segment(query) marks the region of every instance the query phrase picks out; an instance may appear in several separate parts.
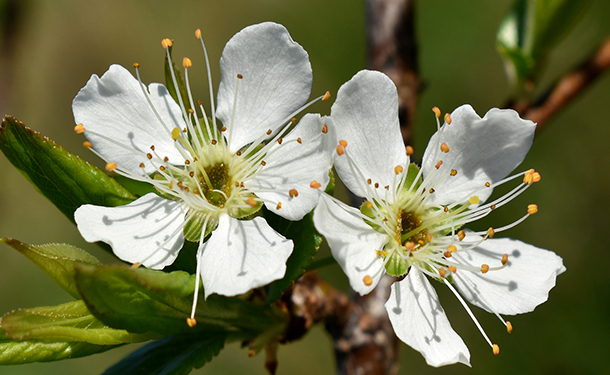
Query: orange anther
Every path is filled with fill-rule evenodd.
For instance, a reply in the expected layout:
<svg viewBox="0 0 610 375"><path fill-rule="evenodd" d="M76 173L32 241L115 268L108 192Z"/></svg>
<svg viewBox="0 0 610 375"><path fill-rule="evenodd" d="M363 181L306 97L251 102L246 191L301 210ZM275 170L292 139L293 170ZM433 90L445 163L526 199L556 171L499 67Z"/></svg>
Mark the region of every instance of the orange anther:
<svg viewBox="0 0 610 375"><path fill-rule="evenodd" d="M277 210L281 209L282 205L281 202L278 202L278 203L276 207Z"/></svg>
<svg viewBox="0 0 610 375"><path fill-rule="evenodd" d="M408 242L405 242L404 246L407 251L412 251L415 247L415 243L411 241L406 241Z"/></svg>
<svg viewBox="0 0 610 375"><path fill-rule="evenodd" d="M365 275L363 279L363 283L367 286L368 286L372 285L373 281L373 280L370 275Z"/></svg>
<svg viewBox="0 0 610 375"><path fill-rule="evenodd" d="M226 132L227 128L228 127L224 126L221 128L221 132Z"/></svg>
<svg viewBox="0 0 610 375"><path fill-rule="evenodd" d="M183 66L184 68L188 68L192 67L192 62L188 57L184 57L183 60Z"/></svg>
<svg viewBox="0 0 610 375"><path fill-rule="evenodd" d="M530 204L529 206L528 204L527 210L528 214L532 215L538 212L538 208L536 204Z"/></svg>
<svg viewBox="0 0 610 375"><path fill-rule="evenodd" d="M83 142L83 146L87 148L92 148L92 144L88 141L84 141L86 142Z"/></svg>
<svg viewBox="0 0 610 375"><path fill-rule="evenodd" d="M78 134L81 134L85 132L85 128L84 128L83 124L79 124L74 127L74 131Z"/></svg>
<svg viewBox="0 0 610 375"><path fill-rule="evenodd" d="M277 143L281 145L283 141L283 138L279 137L281 138L278 138Z"/></svg>
<svg viewBox="0 0 610 375"><path fill-rule="evenodd" d="M328 129L327 125L323 125L322 130L321 128L322 133L325 133L325 135L328 131Z"/></svg>
<svg viewBox="0 0 610 375"><path fill-rule="evenodd" d="M147 155L146 155L149 160L151 160L153 156L152 155L151 153L147 153Z"/></svg>
<svg viewBox="0 0 610 375"><path fill-rule="evenodd" d="M441 278L445 278L446 272L446 270L442 267L437 271L439 271L439 275Z"/></svg>
<svg viewBox="0 0 610 375"><path fill-rule="evenodd" d="M243 75L241 74L237 74L237 78L239 79L243 79Z"/></svg>
<svg viewBox="0 0 610 375"><path fill-rule="evenodd" d="M533 179L533 174L526 173L524 176L523 181L524 184L530 185L534 182Z"/></svg>
<svg viewBox="0 0 610 375"><path fill-rule="evenodd" d="M300 144L302 144L302 139L301 138L297 138L297 142Z"/></svg>
<svg viewBox="0 0 610 375"><path fill-rule="evenodd" d="M290 119L291 123L296 124L298 122L297 118L294 117Z"/></svg>
<svg viewBox="0 0 610 375"><path fill-rule="evenodd" d="M247 200L247 204L252 207L256 207L257 203L254 197L255 196L250 196Z"/></svg>
<svg viewBox="0 0 610 375"><path fill-rule="evenodd" d="M450 150L449 146L444 142L443 142L440 147L441 151L445 153L448 153Z"/></svg>
<svg viewBox="0 0 610 375"><path fill-rule="evenodd" d="M414 150L412 146L408 145L407 147L406 145L406 154L407 156L411 156L414 152Z"/></svg>
<svg viewBox="0 0 610 375"><path fill-rule="evenodd" d="M441 114L441 112L439 108L435 106L435 107L432 108L432 110L437 118L440 118Z"/></svg>
<svg viewBox="0 0 610 375"><path fill-rule="evenodd" d="M340 145L338 145L336 149L337 154L339 155L343 155L345 153L345 149L344 146Z"/></svg>
<svg viewBox="0 0 610 375"><path fill-rule="evenodd" d="M264 166L266 165L266 163L263 159L263 161L261 161L261 165Z"/></svg>
<svg viewBox="0 0 610 375"><path fill-rule="evenodd" d="M493 347L493 351L494 355L498 356L497 355L499 354L500 350L499 346L496 344L494 344Z"/></svg>
<svg viewBox="0 0 610 375"><path fill-rule="evenodd" d="M188 326L191 328L195 327L197 324L197 322L195 318L187 318L186 321Z"/></svg>
<svg viewBox="0 0 610 375"><path fill-rule="evenodd" d="M538 172L534 172L532 175L533 178L533 182L539 182L541 178L540 174Z"/></svg>
<svg viewBox="0 0 610 375"><path fill-rule="evenodd" d="M487 233L486 231L488 237L491 238L493 238L495 234L495 230L491 227L489 229L488 227Z"/></svg>
<svg viewBox="0 0 610 375"><path fill-rule="evenodd" d="M454 266L449 266L448 269L451 273L455 273L457 272L457 268Z"/></svg>
<svg viewBox="0 0 610 375"><path fill-rule="evenodd" d="M450 173L450 176L456 176L457 174L457 170L453 169L452 169Z"/></svg>
<svg viewBox="0 0 610 375"><path fill-rule="evenodd" d="M292 198L294 198L298 196L298 192L295 188L289 190L289 196Z"/></svg>
<svg viewBox="0 0 610 375"><path fill-rule="evenodd" d="M449 245L447 249L449 251L453 253L457 252L457 247L454 245Z"/></svg>
<svg viewBox="0 0 610 375"><path fill-rule="evenodd" d="M138 69L140 66L140 64L136 62L136 63L133 64L134 68Z"/></svg>
<svg viewBox="0 0 610 375"><path fill-rule="evenodd" d="M118 167L116 163L112 162L110 162L106 164L105 169L110 172L114 170Z"/></svg>
<svg viewBox="0 0 610 375"><path fill-rule="evenodd" d="M501 259L501 261L502 265L506 265L508 261L508 254L504 254Z"/></svg>
<svg viewBox="0 0 610 375"><path fill-rule="evenodd" d="M485 187L490 187L491 186L489 182L486 182L485 185Z"/></svg>
<svg viewBox="0 0 610 375"><path fill-rule="evenodd" d="M510 321L506 321L507 332L510 333L512 333L513 329L512 325Z"/></svg>
<svg viewBox="0 0 610 375"><path fill-rule="evenodd" d="M343 140L340 140L339 143L341 145L344 147L347 147L348 144L347 141Z"/></svg>
<svg viewBox="0 0 610 375"><path fill-rule="evenodd" d="M396 175L398 175L398 174L403 172L403 167L401 165L397 165L394 169Z"/></svg>
<svg viewBox="0 0 610 375"><path fill-rule="evenodd" d="M140 265L140 263L138 262L135 263L131 265L133 266L130 267L134 268L138 268Z"/></svg>
<svg viewBox="0 0 610 375"><path fill-rule="evenodd" d="M330 92L328 90L324 95L321 100L323 101L327 101L331 96Z"/></svg>
<svg viewBox="0 0 610 375"><path fill-rule="evenodd" d="M166 38L162 40L162 45L164 49L166 49L172 46L173 44L172 40L168 38Z"/></svg>
<svg viewBox="0 0 610 375"><path fill-rule="evenodd" d="M271 135L272 134L272 130L270 129L268 129L266 133L267 135Z"/></svg>
<svg viewBox="0 0 610 375"><path fill-rule="evenodd" d="M445 121L448 125L451 124L452 120L450 114L448 113L446 113L444 119Z"/></svg>
<svg viewBox="0 0 610 375"><path fill-rule="evenodd" d="M450 251L447 251L443 253L444 257L447 258L451 258L452 254Z"/></svg>
<svg viewBox="0 0 610 375"><path fill-rule="evenodd" d="M196 28L195 35L197 39L201 39L201 34L202 36L201 30L198 28L197 30Z"/></svg>
<svg viewBox="0 0 610 375"><path fill-rule="evenodd" d="M321 186L321 184L315 180L314 180L310 183L310 187L316 189L320 188Z"/></svg>
<svg viewBox="0 0 610 375"><path fill-rule="evenodd" d="M459 241L462 241L464 239L466 235L464 230L460 230L458 233L458 237Z"/></svg>
<svg viewBox="0 0 610 375"><path fill-rule="evenodd" d="M488 266L490 265L484 264L482 265L481 266L481 272L484 274L488 272L490 267Z"/></svg>
<svg viewBox="0 0 610 375"><path fill-rule="evenodd" d="M431 188L429 191L430 194L433 194L435 191L435 189Z"/></svg>
<svg viewBox="0 0 610 375"><path fill-rule="evenodd" d="M442 160L439 160L435 166L436 169L438 169L442 166L443 162Z"/></svg>

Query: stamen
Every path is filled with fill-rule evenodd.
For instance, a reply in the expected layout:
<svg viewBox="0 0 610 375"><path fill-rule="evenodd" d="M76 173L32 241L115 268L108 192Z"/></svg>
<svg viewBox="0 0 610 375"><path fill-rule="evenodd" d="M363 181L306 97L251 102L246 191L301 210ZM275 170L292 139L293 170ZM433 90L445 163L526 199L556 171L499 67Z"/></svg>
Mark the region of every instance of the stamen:
<svg viewBox="0 0 610 375"><path fill-rule="evenodd" d="M490 268L489 265L485 264L481 265L481 272L484 274L488 272Z"/></svg>
<svg viewBox="0 0 610 375"><path fill-rule="evenodd" d="M450 173L450 176L456 176L457 174L457 170L453 169L452 169Z"/></svg>
<svg viewBox="0 0 610 375"><path fill-rule="evenodd" d="M506 265L508 261L508 254L504 254L502 257L501 261L502 265Z"/></svg>
<svg viewBox="0 0 610 375"><path fill-rule="evenodd" d="M498 356L497 355L499 354L500 350L499 346L496 344L494 344L493 347L493 351L494 355Z"/></svg>
<svg viewBox="0 0 610 375"><path fill-rule="evenodd" d="M331 96L330 92L328 90L324 95L321 100L323 101L327 101Z"/></svg>
<svg viewBox="0 0 610 375"><path fill-rule="evenodd" d="M74 131L78 134L81 134L85 132L85 128L84 128L83 124L79 124L74 127Z"/></svg>
<svg viewBox="0 0 610 375"><path fill-rule="evenodd" d="M118 167L116 163L112 162L110 162L106 164L105 169L110 172L115 170Z"/></svg>
<svg viewBox="0 0 610 375"><path fill-rule="evenodd" d="M188 68L192 67L192 62L188 57L184 57L183 60L183 66L185 69Z"/></svg>
<svg viewBox="0 0 610 375"><path fill-rule="evenodd" d="M368 286L372 285L373 281L370 275L365 275L363 279L363 283L367 286Z"/></svg>
<svg viewBox="0 0 610 375"><path fill-rule="evenodd" d="M445 121L448 125L451 124L452 120L450 114L448 113L446 113L444 119Z"/></svg>
<svg viewBox="0 0 610 375"><path fill-rule="evenodd" d="M91 148L93 147L91 143L89 141L85 141L84 143L83 141L83 146L87 148Z"/></svg>
<svg viewBox="0 0 610 375"><path fill-rule="evenodd" d="M411 156L414 152L414 150L412 146L408 145L406 147L406 154L407 156Z"/></svg>
<svg viewBox="0 0 610 375"><path fill-rule="evenodd" d="M289 196L292 198L294 198L298 196L298 191L294 188L289 191Z"/></svg>
<svg viewBox="0 0 610 375"><path fill-rule="evenodd" d="M538 208L537 205L533 204L529 204L527 210L528 214L532 215L538 212Z"/></svg>
<svg viewBox="0 0 610 375"><path fill-rule="evenodd" d="M403 167L401 165L397 165L394 169L396 175L398 175L398 174L403 172Z"/></svg>
<svg viewBox="0 0 610 375"><path fill-rule="evenodd" d="M328 128L326 124L324 125L323 126L321 132L322 130L322 133L326 134L328 132Z"/></svg>
<svg viewBox="0 0 610 375"><path fill-rule="evenodd" d="M435 107L432 108L432 110L437 118L440 118L441 114L441 112L439 108L435 106Z"/></svg>
<svg viewBox="0 0 610 375"><path fill-rule="evenodd" d="M314 180L310 183L310 187L314 189L317 189L321 187L321 184L315 180Z"/></svg>
<svg viewBox="0 0 610 375"><path fill-rule="evenodd" d="M440 150L444 153L448 153L450 150L449 146L444 142L443 142L440 147Z"/></svg>
<svg viewBox="0 0 610 375"><path fill-rule="evenodd" d="M281 209L282 205L281 202L278 202L278 203L276 207L277 210Z"/></svg>
<svg viewBox="0 0 610 375"><path fill-rule="evenodd" d="M513 329L512 325L510 321L506 321L507 332L510 333L512 333Z"/></svg>
<svg viewBox="0 0 610 375"><path fill-rule="evenodd" d="M171 39L167 38L166 38L161 41L163 42L161 42L164 49L168 49L168 48L173 46L173 43Z"/></svg>

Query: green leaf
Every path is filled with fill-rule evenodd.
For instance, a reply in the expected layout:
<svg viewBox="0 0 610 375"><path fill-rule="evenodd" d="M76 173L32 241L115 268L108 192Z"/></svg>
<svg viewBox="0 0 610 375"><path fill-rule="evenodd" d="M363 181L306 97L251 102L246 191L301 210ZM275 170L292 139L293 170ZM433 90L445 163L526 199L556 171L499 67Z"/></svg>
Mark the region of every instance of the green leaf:
<svg viewBox="0 0 610 375"><path fill-rule="evenodd" d="M180 72L177 67L172 61L171 67L166 53L165 60L165 81L168 91L177 104L180 105L178 93L179 92L182 102L184 106L187 111L191 108L185 84ZM169 50L170 57L172 54L172 48L170 45ZM173 72L176 79L174 80L172 76L172 69L173 67ZM176 89L176 83L177 85L178 91Z"/></svg>
<svg viewBox="0 0 610 375"><path fill-rule="evenodd" d="M514 87L524 92L532 90L539 71L547 54L569 31L590 4L591 0L516 0L513 5L501 23L497 36L498 49L504 60L509 77Z"/></svg>
<svg viewBox="0 0 610 375"><path fill-rule="evenodd" d="M303 275L306 269L311 263L319 248L323 238L316 231L313 224L313 213L311 212L299 221L290 221L272 213L263 206L263 215L271 227L287 238L292 239L294 243L294 248L292 253L287 262L287 267L285 276L281 279L273 282L267 288L268 292L266 302L270 303L279 299L284 291L290 288L295 281Z"/></svg>
<svg viewBox="0 0 610 375"><path fill-rule="evenodd" d="M21 122L7 115L0 126L0 148L10 162L46 197L63 213L74 222L73 214L78 207L87 203L105 206L117 206L129 203L135 199L133 195L102 171L69 152L53 141L39 133L28 128Z"/></svg>
<svg viewBox="0 0 610 375"><path fill-rule="evenodd" d="M104 323L112 327L136 333L155 332L165 335L203 332L232 332L241 337L251 337L270 328L283 323L283 317L278 315L275 311L258 306L239 298L231 298L212 294L205 301L201 290L196 313L197 326L193 328L188 327L186 319L190 316L194 292L195 276L182 271L168 273L140 268L129 268L118 266L108 266L94 267L77 265L76 281L78 289L89 310Z"/></svg>
<svg viewBox="0 0 610 375"><path fill-rule="evenodd" d="M221 335L205 335L204 337L178 336L172 336L148 344L132 353L116 364L106 370L102 375L121 375L125 374L136 375L154 375L158 374L169 375L180 375L190 373L193 368L200 368L218 354L224 345L225 337Z"/></svg>
<svg viewBox="0 0 610 375"><path fill-rule="evenodd" d="M15 341L5 336L4 332L0 331L0 365L8 365L23 364L37 362L48 362L81 357L103 352L116 347L117 346L100 345L96 345L83 342L43 342L36 340Z"/></svg>
<svg viewBox="0 0 610 375"><path fill-rule="evenodd" d="M1 242L13 248L25 256L45 272L54 281L71 295L76 298L80 298L74 281L75 269L75 264L78 262L91 265L102 265L99 260L87 252L83 250L67 244L28 245L17 240L8 238L0 238Z"/></svg>
<svg viewBox="0 0 610 375"><path fill-rule="evenodd" d="M7 314L2 317L2 325L8 337L15 340L38 340L48 342L86 342L98 345L117 345L125 343L132 343L146 341L160 336L148 334L133 334L123 330L114 329L105 325L91 314L82 300L69 302L58 306L19 309Z"/></svg>

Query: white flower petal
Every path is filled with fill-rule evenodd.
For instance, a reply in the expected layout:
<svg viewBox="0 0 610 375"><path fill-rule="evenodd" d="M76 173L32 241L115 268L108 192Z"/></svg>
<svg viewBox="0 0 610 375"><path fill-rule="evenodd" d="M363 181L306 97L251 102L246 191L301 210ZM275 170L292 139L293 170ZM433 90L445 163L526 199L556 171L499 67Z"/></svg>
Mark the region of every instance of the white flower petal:
<svg viewBox="0 0 610 375"><path fill-rule="evenodd" d="M513 315L533 311L535 307L547 300L549 292L555 285L556 277L565 271L562 259L553 252L536 247L517 240L507 239L488 239L475 248L463 253L459 252L453 255L457 261L478 267L485 263L491 267L500 266L503 254L508 254L508 262L506 267L496 271L492 270L485 274L458 270L454 277L454 283L461 293L469 302L490 312Z"/></svg>
<svg viewBox="0 0 610 375"><path fill-rule="evenodd" d="M150 193L124 206L112 207L107 207L91 205L83 205L76 210L74 215L79 231L86 241L91 242L102 241L108 243L119 258L130 263L140 263L150 269L160 269L174 262L184 242L182 227L184 223L186 210L182 202L173 201L162 198L153 193Z"/></svg>
<svg viewBox="0 0 610 375"><path fill-rule="evenodd" d="M390 297L385 305L390 321L397 336L404 342L422 354L429 365L437 367L461 362L469 366L470 353L460 336L453 330L441 306L435 290L423 274L412 266L408 275L404 280L394 283L391 289Z"/></svg>
<svg viewBox="0 0 610 375"><path fill-rule="evenodd" d="M290 220L299 220L316 206L319 200L320 193L329 182L329 172L332 166L332 151L335 137L321 132L323 122L319 114L306 114L292 132L284 138L281 145L277 144L264 159L266 165L250 179L244 182L244 186L264 200L266 207L273 212ZM318 190L310 186L313 180L317 181L321 186ZM289 192L293 189L297 190L298 196L290 197ZM278 202L281 202L281 208L277 209Z"/></svg>
<svg viewBox="0 0 610 375"><path fill-rule="evenodd" d="M218 227L212 232L211 237L202 245L201 266L201 272L206 298L213 293L229 296L233 296L245 293L250 290L267 284L284 276L286 269L286 262L293 250L293 242L274 231L262 217L256 217L251 220L238 220L226 215L220 215Z"/></svg>
<svg viewBox="0 0 610 375"><path fill-rule="evenodd" d="M362 187L366 180L370 178L374 184L378 182L381 190L388 185L393 186L395 175L394 169L397 165L401 165L405 171L407 158L398 120L398 98L395 85L387 76L379 72L363 70L358 73L339 89L336 100L331 109L331 115L338 140L344 140L348 142L346 150L363 176L355 172L348 162L346 155L335 157L335 166L340 178L350 191L361 197L367 196Z"/></svg>
<svg viewBox="0 0 610 375"><path fill-rule="evenodd" d="M469 104L457 108L451 115L452 121L450 125L444 124L439 137L439 131L431 138L425 151L422 166L424 179L436 172L435 166L439 160L444 161L437 173L447 176L442 183L434 187L435 191L430 198L430 204L449 204L475 193L483 202L490 196L492 189L483 187L486 182L494 183L504 178L522 162L532 143L536 124L528 120L522 120L514 110L492 109L481 119ZM440 146L444 141L451 150L446 154L440 151ZM457 176L448 177L452 169L457 170Z"/></svg>
<svg viewBox="0 0 610 375"><path fill-rule="evenodd" d="M184 160L175 147L171 135L154 113L140 87L140 83L122 66L112 65L100 79L96 74L92 76L84 88L79 91L72 104L76 124L83 124L86 138L92 143L94 149L108 162L114 162L122 169L138 175L143 174L139 163L146 163L146 173L151 173L155 170L145 155L151 152L150 147L154 144L157 154L163 157L167 156L172 164L182 164ZM151 84L149 88L150 96L156 110L170 132L175 127L184 128L181 111L162 84Z"/></svg>
<svg viewBox="0 0 610 375"><path fill-rule="evenodd" d="M316 228L326 239L334 257L348 277L352 288L361 295L368 294L377 284L385 272L382 268L384 263L381 258L377 256L375 250L382 250L388 240L388 236L374 230L360 217L357 209L336 202L325 194L321 194L320 202L314 211L313 221ZM365 285L363 280L366 275L372 277L372 282L370 286Z"/></svg>
<svg viewBox="0 0 610 375"><path fill-rule="evenodd" d="M303 105L309 97L312 83L312 71L307 52L297 43L293 41L284 26L270 22L248 26L236 34L226 45L220 61L221 79L218 94L218 103L217 116L228 129L225 134L230 140L230 149L234 152L264 134L268 129L275 130L285 125L284 121L289 120L288 116ZM237 79L239 73L244 79Z"/></svg>

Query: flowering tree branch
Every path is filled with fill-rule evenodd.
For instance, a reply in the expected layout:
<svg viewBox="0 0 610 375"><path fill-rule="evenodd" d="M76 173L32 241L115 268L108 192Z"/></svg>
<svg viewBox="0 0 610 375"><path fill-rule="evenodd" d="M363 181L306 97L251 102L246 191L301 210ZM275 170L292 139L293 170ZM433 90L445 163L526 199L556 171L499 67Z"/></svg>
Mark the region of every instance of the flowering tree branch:
<svg viewBox="0 0 610 375"><path fill-rule="evenodd" d="M575 69L566 74L543 95L537 100L533 102L527 101L519 102L508 106L518 111L521 116L532 121L537 123L537 131L553 116L564 107L570 103L575 97L586 89L601 74L610 67L610 37L602 45L590 58Z"/></svg>

